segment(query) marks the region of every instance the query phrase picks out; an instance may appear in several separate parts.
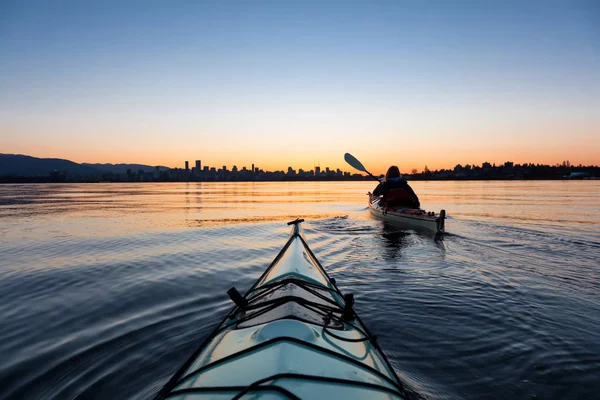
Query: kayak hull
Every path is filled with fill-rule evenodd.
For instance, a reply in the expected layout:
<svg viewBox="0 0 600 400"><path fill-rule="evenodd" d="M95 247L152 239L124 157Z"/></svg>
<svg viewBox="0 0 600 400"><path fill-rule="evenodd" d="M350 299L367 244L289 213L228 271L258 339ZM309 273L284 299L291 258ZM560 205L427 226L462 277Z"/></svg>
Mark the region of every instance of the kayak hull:
<svg viewBox="0 0 600 400"><path fill-rule="evenodd" d="M406 391L373 336L352 309L353 299L352 295L343 295L318 261L303 238L298 221L295 221L291 236L281 251L257 282L242 296L233 288L228 292L236 305L227 316L165 386L157 398L187 400L205 398L225 399L238 398L294 398L401 399L411 398L410 393Z"/></svg>
<svg viewBox="0 0 600 400"><path fill-rule="evenodd" d="M439 214L418 209L402 208L389 208L385 207L380 204L381 197L375 196L369 193L368 205L371 213L375 218L382 220L407 229L412 229L423 230L435 233L441 233L445 232L445 210L441 210Z"/></svg>

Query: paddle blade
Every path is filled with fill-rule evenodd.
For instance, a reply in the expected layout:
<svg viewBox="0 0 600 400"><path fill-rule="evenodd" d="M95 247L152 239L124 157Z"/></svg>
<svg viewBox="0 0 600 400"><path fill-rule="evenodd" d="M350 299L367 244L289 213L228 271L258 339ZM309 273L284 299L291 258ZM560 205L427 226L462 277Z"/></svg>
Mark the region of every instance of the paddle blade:
<svg viewBox="0 0 600 400"><path fill-rule="evenodd" d="M344 158L346 162L354 168L360 171L366 172L366 170L362 163L349 153L345 153Z"/></svg>

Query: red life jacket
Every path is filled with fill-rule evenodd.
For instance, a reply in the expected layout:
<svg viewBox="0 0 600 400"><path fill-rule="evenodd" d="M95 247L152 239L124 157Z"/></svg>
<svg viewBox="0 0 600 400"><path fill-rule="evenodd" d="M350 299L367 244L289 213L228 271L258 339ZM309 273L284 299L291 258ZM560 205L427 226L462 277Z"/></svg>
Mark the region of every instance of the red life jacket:
<svg viewBox="0 0 600 400"><path fill-rule="evenodd" d="M401 206L408 207L415 207L415 201L410 193L406 190L402 188L396 188L388 191L383 197L383 201L386 207L397 207Z"/></svg>

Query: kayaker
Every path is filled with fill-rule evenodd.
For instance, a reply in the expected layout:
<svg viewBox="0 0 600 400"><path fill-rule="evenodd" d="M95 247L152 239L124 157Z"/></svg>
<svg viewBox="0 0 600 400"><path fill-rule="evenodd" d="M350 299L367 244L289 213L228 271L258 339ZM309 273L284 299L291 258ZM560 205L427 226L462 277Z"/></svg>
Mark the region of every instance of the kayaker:
<svg viewBox="0 0 600 400"><path fill-rule="evenodd" d="M373 192L373 195L377 196L381 196L385 206L397 208L401 207L408 208L420 208L420 203L418 197L405 179L403 179L399 169L397 166L390 166L386 173L385 180L378 185Z"/></svg>

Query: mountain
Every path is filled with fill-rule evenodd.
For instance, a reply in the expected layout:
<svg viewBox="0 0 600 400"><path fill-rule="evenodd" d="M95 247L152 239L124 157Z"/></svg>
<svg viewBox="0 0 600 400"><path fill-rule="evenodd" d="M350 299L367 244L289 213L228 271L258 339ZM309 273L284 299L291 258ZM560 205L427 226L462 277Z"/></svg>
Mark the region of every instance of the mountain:
<svg viewBox="0 0 600 400"><path fill-rule="evenodd" d="M50 176L53 171L67 172L69 176L80 176L84 177L91 176L96 176L100 174L100 171L92 167L86 165L82 165L68 160L52 158L39 158L17 154L0 154L0 176L42 177Z"/></svg>
<svg viewBox="0 0 600 400"><path fill-rule="evenodd" d="M27 177L49 177L53 171L66 172L71 177L98 177L103 173L126 174L128 169L135 173L142 169L146 173L150 173L154 172L156 167L147 165L137 164L95 164L83 163L79 164L68 160L51 158L40 158L16 154L0 154L0 176ZM160 171L168 170L170 168L163 166L159 166Z"/></svg>
<svg viewBox="0 0 600 400"><path fill-rule="evenodd" d="M139 164L113 164L107 163L103 164L97 163L93 164L87 163L82 163L81 165L93 168L103 173L127 174L126 173L129 168L133 172L137 173L139 170L143 170L145 174L154 172L156 167L147 165ZM164 166L159 166L159 171L165 171L170 169Z"/></svg>

